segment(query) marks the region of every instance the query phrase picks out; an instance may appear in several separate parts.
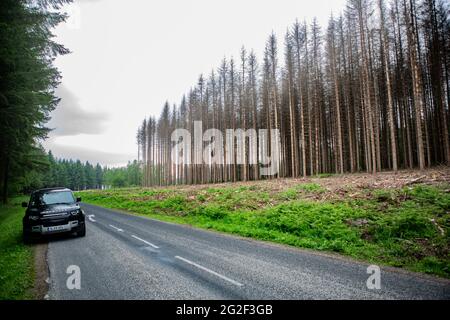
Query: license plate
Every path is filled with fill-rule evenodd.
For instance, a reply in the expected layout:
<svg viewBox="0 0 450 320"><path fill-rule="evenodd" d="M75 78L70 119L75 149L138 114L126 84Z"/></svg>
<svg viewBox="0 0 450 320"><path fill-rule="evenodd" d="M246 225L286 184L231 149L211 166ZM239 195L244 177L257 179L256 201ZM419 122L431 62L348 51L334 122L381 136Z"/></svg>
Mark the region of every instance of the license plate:
<svg viewBox="0 0 450 320"><path fill-rule="evenodd" d="M50 232L64 230L68 228L68 226L66 225L61 225L59 226L53 226L47 227L47 231Z"/></svg>

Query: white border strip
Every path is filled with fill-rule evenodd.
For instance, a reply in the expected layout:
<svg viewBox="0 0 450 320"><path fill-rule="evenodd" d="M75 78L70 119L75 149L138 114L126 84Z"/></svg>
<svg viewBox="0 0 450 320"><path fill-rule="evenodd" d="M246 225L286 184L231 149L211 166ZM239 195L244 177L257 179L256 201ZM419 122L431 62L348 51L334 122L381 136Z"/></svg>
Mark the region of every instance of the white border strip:
<svg viewBox="0 0 450 320"><path fill-rule="evenodd" d="M227 277L220 274L207 268L193 262L189 260L179 256L175 256L175 258L185 262L202 270L210 273L220 278L233 284L237 286L242 286L244 285L240 283Z"/></svg>
<svg viewBox="0 0 450 320"><path fill-rule="evenodd" d="M138 240L156 249L159 249L159 247L149 242L134 235L131 235L132 238L133 236L133 238Z"/></svg>
<svg viewBox="0 0 450 320"><path fill-rule="evenodd" d="M114 226L110 224L109 226L115 229L119 232L123 232L124 230L120 228Z"/></svg>

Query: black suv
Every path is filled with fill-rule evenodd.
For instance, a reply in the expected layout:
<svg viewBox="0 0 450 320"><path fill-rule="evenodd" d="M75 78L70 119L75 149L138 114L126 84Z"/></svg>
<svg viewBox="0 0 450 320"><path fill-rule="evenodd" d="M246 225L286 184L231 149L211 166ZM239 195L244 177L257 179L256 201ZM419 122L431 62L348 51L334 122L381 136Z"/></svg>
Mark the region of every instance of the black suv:
<svg viewBox="0 0 450 320"><path fill-rule="evenodd" d="M29 203L23 202L22 206L27 208L23 221L23 234L24 242L30 242L37 237L58 233L76 233L77 236L84 237L86 233L85 220L85 215L79 204L81 198L75 199L72 191L66 188L51 188L34 191L31 195Z"/></svg>

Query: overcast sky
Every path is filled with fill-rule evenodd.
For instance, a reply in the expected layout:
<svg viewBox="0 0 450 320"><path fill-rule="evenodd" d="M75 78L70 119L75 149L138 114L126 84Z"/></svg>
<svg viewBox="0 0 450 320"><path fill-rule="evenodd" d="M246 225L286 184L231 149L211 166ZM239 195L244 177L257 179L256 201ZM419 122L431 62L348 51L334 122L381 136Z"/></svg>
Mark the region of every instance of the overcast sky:
<svg viewBox="0 0 450 320"><path fill-rule="evenodd" d="M62 73L63 80L56 93L62 99L49 125L54 130L44 145L58 157L86 160L112 166L124 165L130 160L137 159L136 131L144 117L159 114L165 101L178 104L182 97L196 82L200 73L207 74L217 68L224 57L238 57L243 44L248 50L254 49L260 61L265 43L272 30L278 37L280 47L286 30L296 19L310 21L316 16L324 28L331 13L338 14L344 7L345 0L139 0L76 0L63 9L72 17L54 31L58 42L64 44L73 53L56 59L56 64Z"/></svg>

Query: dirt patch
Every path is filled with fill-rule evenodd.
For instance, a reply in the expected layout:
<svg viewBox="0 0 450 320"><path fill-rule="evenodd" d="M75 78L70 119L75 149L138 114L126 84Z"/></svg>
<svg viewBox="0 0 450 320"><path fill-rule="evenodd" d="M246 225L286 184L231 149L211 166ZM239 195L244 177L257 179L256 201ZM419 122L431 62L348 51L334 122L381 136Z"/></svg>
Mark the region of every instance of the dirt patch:
<svg viewBox="0 0 450 320"><path fill-rule="evenodd" d="M154 187L148 189L157 190L162 189L196 194L200 191L206 191L209 189L222 189L228 187L247 187L255 190L278 192L300 184L312 183L316 183L320 185L330 192L334 192L337 190L343 191L362 189L391 189L400 188L418 183L423 184L434 185L442 183L450 183L450 166L441 166L423 170L402 170L395 174L390 171L373 174L367 173L360 173L340 175L333 175L329 177L321 178L315 176L303 178L293 178L271 179L256 181L243 182L201 185L183 185L164 187Z"/></svg>
<svg viewBox="0 0 450 320"><path fill-rule="evenodd" d="M48 282L49 274L47 261L47 257L48 243L39 243L33 246L34 265L35 279L34 287L31 289L31 293L34 299L39 300L43 300L48 292L49 288Z"/></svg>

